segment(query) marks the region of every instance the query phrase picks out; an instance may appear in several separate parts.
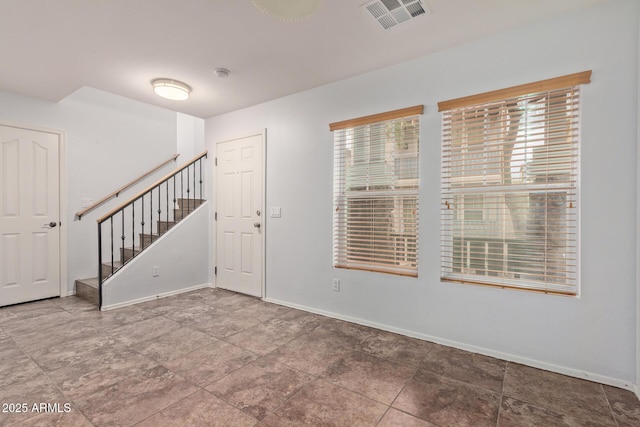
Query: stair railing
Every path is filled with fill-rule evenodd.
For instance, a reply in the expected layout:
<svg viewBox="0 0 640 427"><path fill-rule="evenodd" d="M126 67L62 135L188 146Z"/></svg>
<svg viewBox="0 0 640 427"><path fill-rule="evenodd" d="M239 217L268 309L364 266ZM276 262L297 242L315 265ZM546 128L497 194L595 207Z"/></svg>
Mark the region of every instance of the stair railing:
<svg viewBox="0 0 640 427"><path fill-rule="evenodd" d="M138 255L162 234L198 207L204 199L203 185L204 181L203 160L208 157L206 150L189 161L104 215L97 219L98 227L98 283L99 307L102 308L102 292L103 282ZM115 256L116 251L120 251L119 258ZM154 219L156 223L156 231L154 234Z"/></svg>
<svg viewBox="0 0 640 427"><path fill-rule="evenodd" d="M170 158L141 175L94 203L81 210L76 213L78 220L82 220L82 216L105 203L115 197L118 197L122 192L136 184L145 178L149 176L170 162L175 161L180 154L175 154Z"/></svg>

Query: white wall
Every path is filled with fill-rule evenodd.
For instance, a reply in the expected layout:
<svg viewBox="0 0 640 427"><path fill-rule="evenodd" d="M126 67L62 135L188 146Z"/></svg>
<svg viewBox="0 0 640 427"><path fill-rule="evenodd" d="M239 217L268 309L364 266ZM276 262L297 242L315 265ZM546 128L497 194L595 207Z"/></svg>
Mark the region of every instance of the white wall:
<svg viewBox="0 0 640 427"><path fill-rule="evenodd" d="M208 120L205 127L208 150L215 151L215 142L260 129L267 128L267 207L282 206L282 219L266 218L266 286L268 299L327 313L437 341L628 388L636 383L636 207L638 48L638 1L618 0L575 14L517 29L419 59ZM581 184L581 297L572 298L439 282L440 117L436 102L591 69L594 81L583 89ZM426 106L421 122L420 267L418 279L331 268L332 189L332 139L328 123L418 104ZM341 292L331 291L331 278L341 278Z"/></svg>
<svg viewBox="0 0 640 427"><path fill-rule="evenodd" d="M67 218L60 218L68 238L68 291L73 292L75 279L97 276L97 231L96 218L134 194L175 167L174 163L168 165L134 189L126 191L123 195L77 221L74 214L82 208L82 198L99 199L176 153L178 128L176 113L87 87L80 89L57 104L7 93L0 92L0 121L64 130L66 139L68 191Z"/></svg>
<svg viewBox="0 0 640 427"><path fill-rule="evenodd" d="M205 128L203 119L181 113L177 113L177 152L181 155L178 161L179 165L188 161L205 150L204 133Z"/></svg>

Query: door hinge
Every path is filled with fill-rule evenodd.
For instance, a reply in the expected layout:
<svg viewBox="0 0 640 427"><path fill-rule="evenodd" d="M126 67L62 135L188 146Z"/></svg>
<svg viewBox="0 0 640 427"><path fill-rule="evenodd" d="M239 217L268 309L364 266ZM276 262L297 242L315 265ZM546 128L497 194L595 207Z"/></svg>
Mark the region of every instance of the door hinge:
<svg viewBox="0 0 640 427"><path fill-rule="evenodd" d="M219 165L218 164L218 160L217 157L215 157L214 162L215 166Z"/></svg>
<svg viewBox="0 0 640 427"><path fill-rule="evenodd" d="M217 267L218 266L214 267L214 275L218 276L217 275Z"/></svg>
<svg viewBox="0 0 640 427"><path fill-rule="evenodd" d="M217 221L218 215L218 213L216 212L214 212L214 220Z"/></svg>

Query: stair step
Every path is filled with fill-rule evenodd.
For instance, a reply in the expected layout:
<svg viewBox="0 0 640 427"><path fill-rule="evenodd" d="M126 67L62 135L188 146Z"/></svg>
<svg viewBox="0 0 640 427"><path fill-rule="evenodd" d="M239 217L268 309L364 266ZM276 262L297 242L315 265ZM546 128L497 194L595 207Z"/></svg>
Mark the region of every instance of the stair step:
<svg viewBox="0 0 640 427"><path fill-rule="evenodd" d="M122 260L125 262L133 258L134 254L138 255L137 254L142 251L141 250L139 246L134 248L120 248L121 257L121 261Z"/></svg>
<svg viewBox="0 0 640 427"><path fill-rule="evenodd" d="M102 276L103 280L110 276L111 274L116 272L123 266L123 262L121 261L114 261L113 264L113 270L111 262L107 262L102 264Z"/></svg>
<svg viewBox="0 0 640 427"><path fill-rule="evenodd" d="M174 212L174 221L179 221L183 219L190 213L203 204L207 200L201 199L194 199L178 198L176 201L178 208L173 210Z"/></svg>
<svg viewBox="0 0 640 427"><path fill-rule="evenodd" d="M187 210L186 209L192 210L200 206L204 203L205 199L199 199L189 198L191 199L183 198L179 198L175 200L178 206L178 210L179 209Z"/></svg>
<svg viewBox="0 0 640 427"><path fill-rule="evenodd" d="M76 292L76 296L97 305L99 304L99 300L98 289L99 285L97 276L93 278L79 279L75 281Z"/></svg>
<svg viewBox="0 0 640 427"><path fill-rule="evenodd" d="M157 221L157 226L158 232L161 236L163 234L173 227L178 222L174 221Z"/></svg>
<svg viewBox="0 0 640 427"><path fill-rule="evenodd" d="M179 221L185 218L188 214L192 212L194 210L190 210L184 209L186 210L178 209L174 209L174 219L175 221Z"/></svg>
<svg viewBox="0 0 640 427"><path fill-rule="evenodd" d="M140 240L140 242L141 246L146 248L148 246L154 241L158 239L161 235L153 234L141 233L139 234Z"/></svg>

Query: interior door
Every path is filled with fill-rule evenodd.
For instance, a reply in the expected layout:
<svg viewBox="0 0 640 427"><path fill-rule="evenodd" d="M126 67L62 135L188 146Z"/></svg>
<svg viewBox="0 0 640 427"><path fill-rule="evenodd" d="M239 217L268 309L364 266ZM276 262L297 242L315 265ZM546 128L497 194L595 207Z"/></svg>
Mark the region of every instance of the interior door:
<svg viewBox="0 0 640 427"><path fill-rule="evenodd" d="M264 227L263 200L263 161L264 133L249 136L217 143L216 190L217 219L216 224L216 259L217 271L216 286L226 289L263 298L262 276Z"/></svg>
<svg viewBox="0 0 640 427"><path fill-rule="evenodd" d="M60 295L60 215L59 196L60 192L59 165L59 135L50 133L5 126L0 126L0 230L0 306L41 299Z"/></svg>

